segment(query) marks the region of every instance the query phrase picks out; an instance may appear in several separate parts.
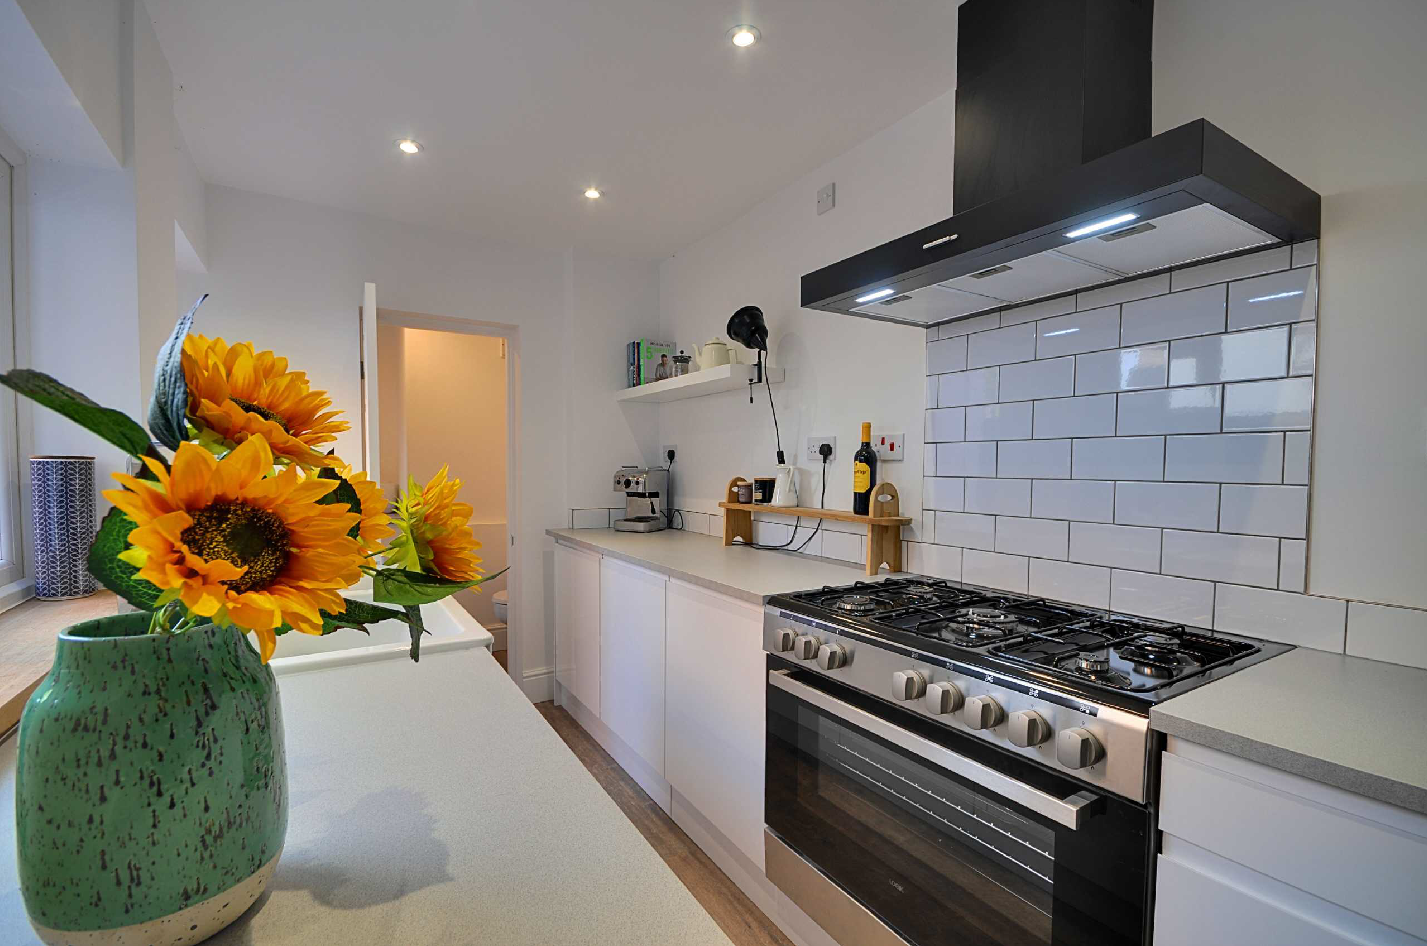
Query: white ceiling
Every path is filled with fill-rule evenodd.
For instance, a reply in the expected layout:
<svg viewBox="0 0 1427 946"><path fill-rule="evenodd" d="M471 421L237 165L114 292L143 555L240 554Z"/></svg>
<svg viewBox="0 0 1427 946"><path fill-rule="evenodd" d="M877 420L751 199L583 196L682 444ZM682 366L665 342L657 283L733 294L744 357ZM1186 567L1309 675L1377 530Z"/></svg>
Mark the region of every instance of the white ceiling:
<svg viewBox="0 0 1427 946"><path fill-rule="evenodd" d="M668 255L738 216L758 200L955 86L955 0L604 0L145 0L175 77L177 118L202 175L210 182L360 211L409 222L554 247L572 245L647 259ZM764 38L750 49L736 49L724 34L742 21L758 25ZM428 149L414 159L400 156L392 142L410 135ZM605 189L605 199L589 202L581 193L592 182Z"/></svg>

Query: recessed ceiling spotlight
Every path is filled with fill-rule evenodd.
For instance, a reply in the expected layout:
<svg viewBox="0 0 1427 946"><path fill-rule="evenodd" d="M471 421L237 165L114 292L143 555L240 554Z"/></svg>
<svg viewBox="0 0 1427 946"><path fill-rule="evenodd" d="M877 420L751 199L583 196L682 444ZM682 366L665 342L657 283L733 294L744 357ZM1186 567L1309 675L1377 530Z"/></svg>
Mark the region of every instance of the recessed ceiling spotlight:
<svg viewBox="0 0 1427 946"><path fill-rule="evenodd" d="M397 148L406 155L414 155L419 153L423 150L423 146L418 142L412 139L407 138L398 140L396 143Z"/></svg>
<svg viewBox="0 0 1427 946"><path fill-rule="evenodd" d="M584 192L584 196L589 199L593 200L601 198L603 195L602 191L598 188L590 185Z"/></svg>
<svg viewBox="0 0 1427 946"><path fill-rule="evenodd" d="M750 25L739 25L730 30L728 35L731 42L736 46L742 48L752 46L761 39L761 34L757 27Z"/></svg>

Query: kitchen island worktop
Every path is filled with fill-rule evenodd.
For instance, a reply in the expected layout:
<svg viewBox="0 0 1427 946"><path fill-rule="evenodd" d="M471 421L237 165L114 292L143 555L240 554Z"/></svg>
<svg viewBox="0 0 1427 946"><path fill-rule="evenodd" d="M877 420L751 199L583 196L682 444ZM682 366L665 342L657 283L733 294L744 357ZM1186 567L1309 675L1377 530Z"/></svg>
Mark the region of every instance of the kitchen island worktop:
<svg viewBox="0 0 1427 946"><path fill-rule="evenodd" d="M674 530L646 533L619 532L611 529L553 529L546 532L555 540L638 565L713 591L761 605L770 595L888 577L887 573L869 579L863 567L792 553L723 545L721 538Z"/></svg>
<svg viewBox="0 0 1427 946"><path fill-rule="evenodd" d="M1151 728L1190 742L1427 815L1427 732L1420 723L1427 714L1427 670L1302 648L1295 649L1160 704L1151 710Z"/></svg>
<svg viewBox="0 0 1427 946"><path fill-rule="evenodd" d="M516 946L653 943L728 946L729 940L483 647L425 655L419 664L393 659L280 677L291 804L285 849L268 890L250 911L208 943L295 946L328 943L358 946L489 943ZM13 946L38 943L26 919L15 874L13 817L0 817L0 942ZM0 745L0 810L13 811L16 742L13 735Z"/></svg>

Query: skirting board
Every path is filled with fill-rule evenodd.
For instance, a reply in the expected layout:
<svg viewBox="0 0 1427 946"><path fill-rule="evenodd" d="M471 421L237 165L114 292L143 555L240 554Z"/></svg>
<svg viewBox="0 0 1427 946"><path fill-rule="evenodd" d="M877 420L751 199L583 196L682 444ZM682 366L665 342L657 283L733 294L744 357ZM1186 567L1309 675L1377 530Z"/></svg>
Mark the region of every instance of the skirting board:
<svg viewBox="0 0 1427 946"><path fill-rule="evenodd" d="M519 686L532 703L548 702L555 698L555 676L553 667L547 667L524 671Z"/></svg>
<svg viewBox="0 0 1427 946"><path fill-rule="evenodd" d="M562 686L557 684L557 690L561 692L559 703L596 741L615 761L666 814L670 814L671 787L659 773L605 724L591 713L582 703Z"/></svg>

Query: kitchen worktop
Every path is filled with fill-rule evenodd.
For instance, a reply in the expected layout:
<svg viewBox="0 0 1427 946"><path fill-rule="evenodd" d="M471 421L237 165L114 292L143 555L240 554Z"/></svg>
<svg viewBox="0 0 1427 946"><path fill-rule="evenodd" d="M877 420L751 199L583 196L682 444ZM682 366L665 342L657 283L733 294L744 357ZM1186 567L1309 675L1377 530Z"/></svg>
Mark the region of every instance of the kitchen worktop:
<svg viewBox="0 0 1427 946"><path fill-rule="evenodd" d="M729 946L728 939L483 647L425 655L418 665L401 658L281 677L280 690L286 731L291 807L286 846L267 893L237 923L207 942L215 944L386 946L483 942L532 946L648 943ZM0 818L0 942L15 946L38 943L24 914L15 875L13 818ZM0 811L13 808L15 739L0 743Z"/></svg>
<svg viewBox="0 0 1427 946"><path fill-rule="evenodd" d="M1150 726L1160 732L1427 815L1427 732L1420 723L1427 715L1427 671L1301 647L1164 702L1151 710Z"/></svg>
<svg viewBox="0 0 1427 946"><path fill-rule="evenodd" d="M771 595L863 580L881 580L867 578L864 568L800 554L722 545L722 539L673 529L652 533L628 533L607 529L547 530L547 534L559 541L622 560L725 594L760 605Z"/></svg>

